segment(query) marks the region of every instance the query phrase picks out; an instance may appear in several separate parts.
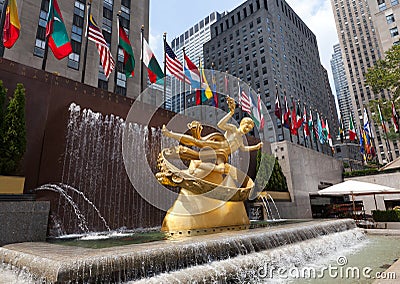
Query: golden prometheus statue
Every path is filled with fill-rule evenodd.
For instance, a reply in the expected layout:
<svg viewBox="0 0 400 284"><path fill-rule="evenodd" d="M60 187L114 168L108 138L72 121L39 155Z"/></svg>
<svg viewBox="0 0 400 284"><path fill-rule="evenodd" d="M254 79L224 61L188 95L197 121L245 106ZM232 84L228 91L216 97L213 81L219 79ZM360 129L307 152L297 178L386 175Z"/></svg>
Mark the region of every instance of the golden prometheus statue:
<svg viewBox="0 0 400 284"><path fill-rule="evenodd" d="M238 229L246 229L250 224L243 201L247 199L255 183L245 173L228 163L229 156L236 151L253 151L262 148L262 143L252 146L244 146L243 136L253 129L254 123L251 118L242 118L239 128L227 122L232 118L235 108L235 102L233 98L227 97L227 101L229 108L229 113L222 118L217 125L219 129L225 131L224 135L218 132L212 133L206 136L201 136L203 126L196 120L188 124L191 135L177 133L167 130L164 124L162 131L163 135L179 141L181 145L171 148L163 149L159 155L158 166L160 171L156 175L157 179L164 185L180 187L180 192L174 204L168 211L162 225L162 231L166 232L173 236L180 235L184 236ZM176 166L176 161L181 161L180 166ZM182 169L185 164L189 166Z"/></svg>

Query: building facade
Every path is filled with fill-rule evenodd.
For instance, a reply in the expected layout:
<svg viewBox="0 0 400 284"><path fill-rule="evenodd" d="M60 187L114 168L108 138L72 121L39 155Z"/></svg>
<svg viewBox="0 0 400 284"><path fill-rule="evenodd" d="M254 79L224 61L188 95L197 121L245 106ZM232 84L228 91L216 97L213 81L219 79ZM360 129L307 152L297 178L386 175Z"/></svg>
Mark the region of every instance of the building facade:
<svg viewBox="0 0 400 284"><path fill-rule="evenodd" d="M377 27L374 14L377 10L382 12L391 7L398 6L397 1L370 0L364 1L336 0L331 0L331 2L334 14L344 65L355 117L355 124L358 126L363 125L363 119L364 107L367 107L371 100L382 98L390 99L390 94L385 92L374 94L368 85L365 84L365 74L369 68L373 66L377 60L382 59L384 51L380 37L381 33ZM400 156L398 141L386 143L383 130L378 121L374 121L371 125L374 138L373 143L376 149L379 162L384 163L389 162L390 153L387 144L389 144L393 158ZM386 28L390 31L392 23L386 23ZM397 41L398 36L394 32L393 42Z"/></svg>
<svg viewBox="0 0 400 284"><path fill-rule="evenodd" d="M254 91L259 92L272 120L276 133L267 132L266 140L272 142L290 139L289 129L282 130L281 122L274 114L274 108L277 89L281 103L283 106L285 90L290 108L293 102L298 103L302 113L305 106L308 113L311 108L316 119L315 111L319 112L323 117L328 119L332 135L337 136L337 120L336 108L329 84L326 79L326 71L321 65L316 37L313 33L294 11L285 1L269 0L249 0L225 15L211 27L211 40L204 45L204 58L206 68L210 68L214 63L215 69L223 72L228 71L232 75L241 79L252 87ZM304 143L303 133L299 130L300 144ZM232 93L237 94L237 86L233 86ZM239 120L242 115L239 110L238 116ZM293 142L298 140L293 136Z"/></svg>
<svg viewBox="0 0 400 284"><path fill-rule="evenodd" d="M97 48L93 42L88 43L86 70L84 83L96 87L130 97L135 98L140 94L140 64L135 65L135 77L127 79L123 71L123 53L118 47L117 13L121 10L121 24L129 36L134 51L136 62L140 62L141 42L140 38L142 24L145 28L145 37L148 37L149 15L149 0L140 0L136 1L126 0L105 0L101 1L93 1L91 5L91 13L109 45L113 57L116 63L116 68L107 79L104 75L99 59ZM21 28L20 36L13 48L5 50L3 57L35 68L41 69L44 55L46 22L49 0L34 1L30 0L22 0L17 2ZM72 45L73 53L61 60L57 60L49 50L46 67L46 71L53 72L76 81L81 81L86 40L85 34L87 9L85 0L67 0L58 2Z"/></svg>
<svg viewBox="0 0 400 284"><path fill-rule="evenodd" d="M334 52L330 61L335 87L336 94L338 102L340 115L341 115L343 125L345 130L349 129L350 121L350 116L355 121L350 93L346 75L345 70L344 61L343 61L341 49L339 43L333 46ZM348 135L346 130L345 135Z"/></svg>

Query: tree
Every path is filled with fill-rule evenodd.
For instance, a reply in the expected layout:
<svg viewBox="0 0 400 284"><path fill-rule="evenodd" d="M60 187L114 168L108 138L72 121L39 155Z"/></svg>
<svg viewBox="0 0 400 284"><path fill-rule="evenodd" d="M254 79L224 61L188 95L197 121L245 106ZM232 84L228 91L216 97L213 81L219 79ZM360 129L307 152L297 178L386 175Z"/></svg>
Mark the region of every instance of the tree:
<svg viewBox="0 0 400 284"><path fill-rule="evenodd" d="M256 169L257 171L257 175L256 184L260 191L275 191L286 192L288 191L287 182L277 158L274 157L274 156L263 153L259 150L257 154L257 165Z"/></svg>
<svg viewBox="0 0 400 284"><path fill-rule="evenodd" d="M369 68L366 74L366 83L371 87L373 92L377 94L387 89L390 93L390 98L386 99L384 98L370 101L369 105L374 121L380 124L378 105L379 104L383 115L386 121L391 123L392 111L392 101L394 101L396 109L398 110L400 105L399 103L400 97L400 45L397 45L385 52L385 59L379 60L375 63L374 67ZM400 138L399 134L395 133L393 127L389 127L388 132L387 139L396 140Z"/></svg>
<svg viewBox="0 0 400 284"><path fill-rule="evenodd" d="M25 152L26 146L26 134L25 111L25 90L22 84L17 84L17 87L12 98L10 100L5 113L4 126L3 147L4 151L0 161L1 170L0 174L15 174L20 166L20 162Z"/></svg>

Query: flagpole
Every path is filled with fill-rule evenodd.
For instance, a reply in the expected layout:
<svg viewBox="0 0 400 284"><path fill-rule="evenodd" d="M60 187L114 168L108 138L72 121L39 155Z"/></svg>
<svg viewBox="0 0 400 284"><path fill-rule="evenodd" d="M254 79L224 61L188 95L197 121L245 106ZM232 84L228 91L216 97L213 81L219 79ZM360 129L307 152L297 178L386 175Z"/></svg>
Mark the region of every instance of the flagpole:
<svg viewBox="0 0 400 284"><path fill-rule="evenodd" d="M393 160L390 144L388 141L386 125L385 126L383 116L381 112L380 106L378 103L378 108L382 125L385 135L385 140L389 156L389 162L393 161Z"/></svg>
<svg viewBox="0 0 400 284"><path fill-rule="evenodd" d="M282 106L281 108L281 115L280 119L281 123L281 131L283 139L284 140L285 140L284 131L284 125L283 127L284 122L282 118L283 114L282 113ZM279 106L281 106L281 104L279 94L278 86L276 83L276 96L279 103Z"/></svg>
<svg viewBox="0 0 400 284"><path fill-rule="evenodd" d="M287 110L288 110L289 112L289 118L288 116L289 122L289 126L288 124L290 137L290 142L293 143L293 140L291 131L290 127L291 129L291 119L290 110L289 108L287 109L287 100L286 89L284 88L285 104L285 115Z"/></svg>
<svg viewBox="0 0 400 284"><path fill-rule="evenodd" d="M198 67L199 65L200 77L199 75L200 79L200 91L199 89L200 93L200 103L201 107L203 105L202 96L202 72L201 67L202 69L201 60L201 56L197 57L199 58L199 63ZM203 120L203 109L202 107L200 108L201 114L201 120Z"/></svg>
<svg viewBox="0 0 400 284"><path fill-rule="evenodd" d="M164 109L166 109L166 77L167 79L166 73L167 69L166 71L166 37L167 33L165 31L163 35L164 51L164 87L163 92L164 98L163 96L164 102Z"/></svg>
<svg viewBox="0 0 400 284"><path fill-rule="evenodd" d="M183 68L182 73L183 71L183 79L184 77L183 84L183 88L184 104L184 115L186 115L186 106L187 108L186 103L186 77L184 68L185 62L184 62L183 62L182 66ZM183 52L183 61L186 61L185 60L185 47L182 48Z"/></svg>
<svg viewBox="0 0 400 284"><path fill-rule="evenodd" d="M0 43L0 57L3 57L4 55L5 48L3 42L3 34L5 21L7 8L8 6L8 0L5 0L3 4L2 14L0 26L1 26Z"/></svg>
<svg viewBox="0 0 400 284"><path fill-rule="evenodd" d="M46 68L48 53L48 42L47 29L48 21L46 24L46 28L45 43L45 47L43 59L42 64L42 70L45 70ZM48 11L49 9L48 13L50 13L50 6L52 3L52 1L49 1L49 6Z"/></svg>
<svg viewBox="0 0 400 284"><path fill-rule="evenodd" d="M87 56L88 44L88 33L89 19L91 11L91 6L92 0L89 0L88 5L87 3L87 8L86 25L85 36L86 40L84 52L84 57L82 73L81 82L82 83L84 84L86 69Z"/></svg>
<svg viewBox="0 0 400 284"><path fill-rule="evenodd" d="M141 28L141 58L140 75L141 73L140 82L140 89L141 93L143 92L144 88L144 81L143 70L143 66L144 48L144 25L142 25Z"/></svg>
<svg viewBox="0 0 400 284"><path fill-rule="evenodd" d="M315 142L317 151L320 152L319 149L318 145L319 139L318 137L317 139L317 134L315 130L314 124L314 120L313 123L313 129L315 137ZM316 108L315 110L317 113L317 118L318 116L318 111ZM321 147L321 152L322 150L322 145ZM317 126L318 128L318 125ZM319 134L318 135L319 137Z"/></svg>
<svg viewBox="0 0 400 284"><path fill-rule="evenodd" d="M117 22L118 40L116 52L116 68L114 70L114 93L116 93L117 86L117 82L118 64L119 46L119 36L120 20L119 16L120 18L121 11L118 11L117 16ZM124 66L123 64L123 68L124 70Z"/></svg>

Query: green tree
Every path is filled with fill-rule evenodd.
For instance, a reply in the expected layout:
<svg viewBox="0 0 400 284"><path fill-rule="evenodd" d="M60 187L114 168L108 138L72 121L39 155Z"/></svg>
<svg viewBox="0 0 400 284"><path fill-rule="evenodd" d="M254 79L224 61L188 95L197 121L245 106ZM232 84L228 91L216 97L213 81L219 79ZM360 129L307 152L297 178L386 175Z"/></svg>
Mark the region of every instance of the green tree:
<svg viewBox="0 0 400 284"><path fill-rule="evenodd" d="M263 153L259 150L257 154L257 168L256 166L257 174L257 178L256 180L259 191L275 191L286 192L288 191L287 182L277 158L274 157L274 156Z"/></svg>
<svg viewBox="0 0 400 284"><path fill-rule="evenodd" d="M25 111L25 90L22 84L17 84L17 87L11 100L10 100L5 113L3 143L4 151L4 155L2 155L0 165L3 167L0 169L2 174L15 174L20 166L20 162L25 152L26 146L26 134Z"/></svg>
<svg viewBox="0 0 400 284"><path fill-rule="evenodd" d="M400 45L397 45L385 52L385 58L377 61L373 67L369 68L366 74L366 83L371 87L373 92L377 94L384 90L388 90L390 93L390 99L388 100L384 98L370 101L369 106L375 122L380 125L380 120L378 108L378 103L386 121L390 122L392 115L392 101L394 101L396 109L399 110L400 90ZM400 135L395 133L393 127L389 124L387 139L396 140L400 138Z"/></svg>

